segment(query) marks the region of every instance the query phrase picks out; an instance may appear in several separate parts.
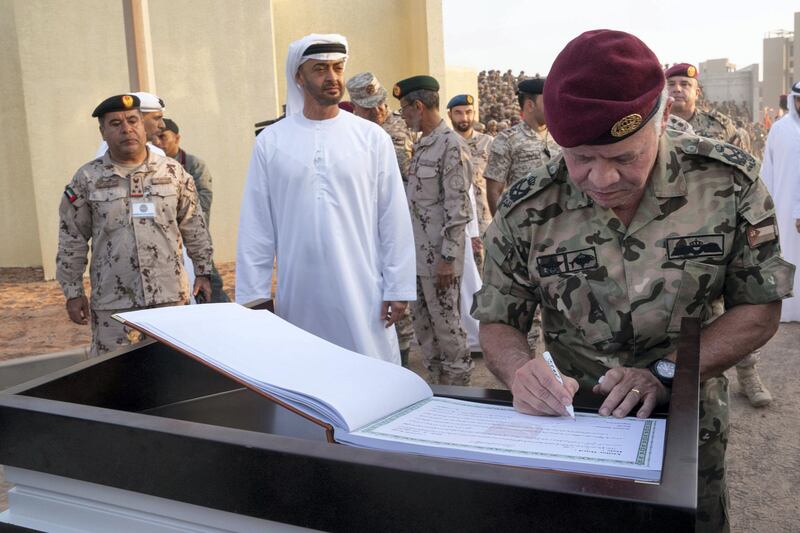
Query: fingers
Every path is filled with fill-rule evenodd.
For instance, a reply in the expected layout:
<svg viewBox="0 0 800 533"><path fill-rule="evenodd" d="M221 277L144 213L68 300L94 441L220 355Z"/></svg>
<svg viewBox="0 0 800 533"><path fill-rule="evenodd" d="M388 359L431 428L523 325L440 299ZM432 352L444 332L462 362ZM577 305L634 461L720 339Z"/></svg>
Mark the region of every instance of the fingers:
<svg viewBox="0 0 800 533"><path fill-rule="evenodd" d="M88 323L89 310L88 301L85 296L81 297L78 297L71 299L66 302L66 307L70 320L78 324L84 325Z"/></svg>
<svg viewBox="0 0 800 533"><path fill-rule="evenodd" d="M641 403L641 407L636 412L636 417L645 418L651 414L658 403L667 399L668 393L662 384L658 382L649 370L636 368L617 368L608 371L593 389L595 393L608 395L598 411L601 416L625 417L630 413Z"/></svg>
<svg viewBox="0 0 800 533"><path fill-rule="evenodd" d="M512 392L515 403L515 408L519 407L519 411L531 414L563 416L567 414L565 406L571 404L574 393L578 387L577 381L567 377L565 381L569 386L560 384L542 358L537 358L528 362L517 370L512 387Z"/></svg>

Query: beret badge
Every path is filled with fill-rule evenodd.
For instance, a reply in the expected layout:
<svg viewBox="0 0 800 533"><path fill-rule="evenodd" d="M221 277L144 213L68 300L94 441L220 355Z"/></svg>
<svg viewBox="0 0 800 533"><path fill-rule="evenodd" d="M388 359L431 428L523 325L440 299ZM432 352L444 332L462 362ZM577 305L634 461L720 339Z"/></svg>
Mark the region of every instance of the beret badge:
<svg viewBox="0 0 800 533"><path fill-rule="evenodd" d="M691 78L695 78L697 73L697 72L695 67L690 65L687 69L686 74L687 72L687 76Z"/></svg>
<svg viewBox="0 0 800 533"><path fill-rule="evenodd" d="M393 96L396 98L400 98L401 92L401 88L398 86L400 85L394 85L392 91Z"/></svg>
<svg viewBox="0 0 800 533"><path fill-rule="evenodd" d="M130 108L133 106L134 102L132 96L128 95L123 95L121 98L122 103L125 108Z"/></svg>
<svg viewBox="0 0 800 533"><path fill-rule="evenodd" d="M642 116L637 113L633 113L626 116L621 119L614 124L611 129L610 132L613 137L618 138L624 137L637 130L642 122Z"/></svg>
<svg viewBox="0 0 800 533"><path fill-rule="evenodd" d="M373 95L375 92L375 85L373 84L371 84L366 86L365 91L368 95Z"/></svg>
<svg viewBox="0 0 800 533"><path fill-rule="evenodd" d="M466 101L468 105L472 105L474 102L474 98L470 95L466 95Z"/></svg>

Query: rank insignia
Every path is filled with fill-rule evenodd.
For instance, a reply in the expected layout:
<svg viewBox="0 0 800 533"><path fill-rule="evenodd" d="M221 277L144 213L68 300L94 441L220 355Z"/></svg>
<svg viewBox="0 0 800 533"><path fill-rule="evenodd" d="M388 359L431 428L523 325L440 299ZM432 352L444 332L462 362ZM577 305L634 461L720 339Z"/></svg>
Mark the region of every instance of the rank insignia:
<svg viewBox="0 0 800 533"><path fill-rule="evenodd" d="M78 196L70 186L67 186L65 189L64 194L70 203L74 203L77 200Z"/></svg>
<svg viewBox="0 0 800 533"><path fill-rule="evenodd" d="M637 130L642 122L642 116L637 113L633 113L626 116L621 119L614 124L610 131L611 135L616 138L624 137Z"/></svg>
<svg viewBox="0 0 800 533"><path fill-rule="evenodd" d="M778 236L777 228L775 222L775 217L770 217L754 225L748 225L747 230L746 229L748 243L751 248L755 248L763 244L776 240Z"/></svg>
<svg viewBox="0 0 800 533"><path fill-rule="evenodd" d="M718 256L724 255L724 234L710 234L706 235L692 235L667 238L666 240L667 254L669 259L679 259Z"/></svg>
<svg viewBox="0 0 800 533"><path fill-rule="evenodd" d="M593 269L598 266L595 247L584 249L536 257L537 267L540 277L546 277L561 274Z"/></svg>

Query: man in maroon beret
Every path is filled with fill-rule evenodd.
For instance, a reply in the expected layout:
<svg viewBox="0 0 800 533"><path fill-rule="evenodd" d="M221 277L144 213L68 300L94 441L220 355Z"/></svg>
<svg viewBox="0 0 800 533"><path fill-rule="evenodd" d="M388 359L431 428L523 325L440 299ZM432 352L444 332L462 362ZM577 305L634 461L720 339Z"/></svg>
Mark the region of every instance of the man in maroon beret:
<svg viewBox="0 0 800 533"><path fill-rule="evenodd" d="M777 329L782 299L791 295L794 267L781 259L772 200L758 177L758 162L734 146L665 129L672 102L664 90L665 77L655 54L635 36L618 31L596 30L582 34L569 43L554 61L543 95L550 133L564 152L513 185L503 195L493 223L487 231L484 285L475 297L472 315L481 321L481 343L489 368L512 390L516 410L536 415L565 415L578 388L604 396L599 415L648 417L656 405L668 402L674 372L677 344L682 317L697 317L703 321L700 356L701 390L697 530L727 531L724 455L728 438L727 381L722 372L769 339ZM545 344L565 378L561 385L542 357L531 356L525 335L539 306ZM711 303L723 296L728 310L712 323Z"/></svg>
<svg viewBox="0 0 800 533"><path fill-rule="evenodd" d="M702 92L697 76L698 72L695 66L687 63L678 63L668 68L665 73L669 95L674 100L671 113L689 123L696 134L728 142L734 142L738 137L733 120L725 114L713 109L707 112L697 108L697 102Z"/></svg>

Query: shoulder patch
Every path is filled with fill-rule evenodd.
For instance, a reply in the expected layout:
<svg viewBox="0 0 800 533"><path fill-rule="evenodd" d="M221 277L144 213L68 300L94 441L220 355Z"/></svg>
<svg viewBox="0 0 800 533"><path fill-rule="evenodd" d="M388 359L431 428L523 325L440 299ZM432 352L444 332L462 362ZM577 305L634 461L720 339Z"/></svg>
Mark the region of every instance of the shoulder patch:
<svg viewBox="0 0 800 533"><path fill-rule="evenodd" d="M556 181L555 175L558 168L556 165L546 165L537 168L529 175L514 182L503 194L498 205L498 212L506 213L513 209L520 202L537 194L537 193Z"/></svg>
<svg viewBox="0 0 800 533"><path fill-rule="evenodd" d="M680 141L679 147L685 154L705 156L735 167L742 171L751 181L757 180L759 175L760 165L756 159L750 154L731 144L709 138L692 136L684 136Z"/></svg>

